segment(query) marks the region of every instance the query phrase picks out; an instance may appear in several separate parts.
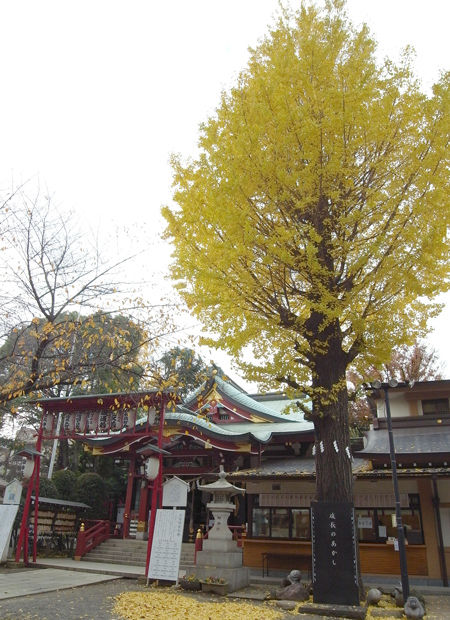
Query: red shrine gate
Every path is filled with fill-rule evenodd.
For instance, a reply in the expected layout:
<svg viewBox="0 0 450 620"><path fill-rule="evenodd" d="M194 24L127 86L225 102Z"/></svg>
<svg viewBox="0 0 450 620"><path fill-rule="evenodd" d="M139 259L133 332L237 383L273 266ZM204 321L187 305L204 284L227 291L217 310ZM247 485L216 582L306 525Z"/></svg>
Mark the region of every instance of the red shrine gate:
<svg viewBox="0 0 450 620"><path fill-rule="evenodd" d="M163 454L168 454L162 447L163 428L166 406L175 404L180 398L171 390L150 390L152 391L95 395L77 396L66 398L39 399L35 401L43 410L36 443L36 449L33 453L33 470L30 477L23 512L15 559L19 562L23 548L24 563L28 564L29 529L28 524L32 496L34 491L34 513L32 555L34 563L36 561L40 466L42 440L66 439L79 440L114 437L119 433L121 437L132 444L157 433L157 444L150 448L157 455L154 459L154 478L149 485L152 495L149 525L146 569L147 573L150 556L157 508L162 506L162 479L163 473L162 460Z"/></svg>

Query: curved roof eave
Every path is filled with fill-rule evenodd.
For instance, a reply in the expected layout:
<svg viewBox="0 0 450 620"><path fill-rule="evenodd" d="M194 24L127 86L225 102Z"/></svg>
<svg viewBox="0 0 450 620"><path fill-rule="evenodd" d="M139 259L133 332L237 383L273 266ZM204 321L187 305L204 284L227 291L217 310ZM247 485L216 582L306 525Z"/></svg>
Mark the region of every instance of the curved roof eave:
<svg viewBox="0 0 450 620"><path fill-rule="evenodd" d="M223 439L229 439L236 442L249 441L253 438L260 442L266 443L271 439L272 433L268 431L260 433L255 431L235 432L228 430L224 427L219 426L201 416L196 415L191 412L187 413L179 411L167 412L165 417L166 421L181 422L186 425L200 429L208 435Z"/></svg>
<svg viewBox="0 0 450 620"><path fill-rule="evenodd" d="M276 412L263 404L255 400L250 396L244 392L239 391L227 382L216 375L215 381L218 391L221 395L229 399L249 413L274 421L286 421L287 417L286 414Z"/></svg>

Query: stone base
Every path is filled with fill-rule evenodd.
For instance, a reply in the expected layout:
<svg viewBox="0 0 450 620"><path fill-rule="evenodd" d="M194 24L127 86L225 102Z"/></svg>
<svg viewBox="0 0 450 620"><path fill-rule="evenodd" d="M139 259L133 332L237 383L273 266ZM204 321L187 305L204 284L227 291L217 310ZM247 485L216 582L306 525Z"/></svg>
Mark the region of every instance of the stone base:
<svg viewBox="0 0 450 620"><path fill-rule="evenodd" d="M403 609L385 609L381 608L371 607L370 610L371 616L374 618L378 617L379 618L404 618Z"/></svg>
<svg viewBox="0 0 450 620"><path fill-rule="evenodd" d="M246 567L242 567L229 568L213 566L214 565L206 566L199 566L197 562L195 569L195 575L201 580L207 578L208 576L221 577L228 583L228 592L233 592L249 585L249 580L250 570Z"/></svg>
<svg viewBox="0 0 450 620"><path fill-rule="evenodd" d="M231 551L233 552L219 551L203 550L198 552L197 553L196 566L211 566L227 568L237 568L242 567L242 551Z"/></svg>
<svg viewBox="0 0 450 620"><path fill-rule="evenodd" d="M302 604L299 610L301 614L307 614L331 617L339 617L344 618L359 619L363 620L366 616L367 610L367 606L357 606L337 605L314 603L307 603L303 605Z"/></svg>
<svg viewBox="0 0 450 620"><path fill-rule="evenodd" d="M208 551L229 552L237 552L242 554L242 549L238 547L237 542L231 539L229 540L219 539L213 538L209 538L204 540L202 545L203 551Z"/></svg>

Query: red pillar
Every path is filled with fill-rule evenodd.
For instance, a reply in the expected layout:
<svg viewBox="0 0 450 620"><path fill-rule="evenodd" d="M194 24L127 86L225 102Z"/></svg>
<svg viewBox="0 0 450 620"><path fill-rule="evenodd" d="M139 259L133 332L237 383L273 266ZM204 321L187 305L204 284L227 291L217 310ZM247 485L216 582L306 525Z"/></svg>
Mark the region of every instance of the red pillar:
<svg viewBox="0 0 450 620"><path fill-rule="evenodd" d="M29 481L24 507L15 558L16 562L20 562L21 551L23 547L24 564L28 565L28 541L29 539L28 522L32 493L35 489L35 506L33 536L33 561L36 561L37 526L39 491L39 482L40 456L38 454L34 456L34 465L32 474ZM42 442L42 419L36 442L36 452L40 453Z"/></svg>
<svg viewBox="0 0 450 620"><path fill-rule="evenodd" d="M127 487L125 503L124 510L123 533L123 538L127 538L129 534L129 529L132 497L134 481L135 471L136 455L133 453L130 457L128 473Z"/></svg>
<svg viewBox="0 0 450 620"><path fill-rule="evenodd" d="M162 506L162 494L163 456L160 452L158 456L159 460L159 470L158 475L154 481L152 487L152 498L150 514L146 566L146 577L148 574L148 570L150 561L156 514L157 508ZM158 448L162 449L162 442L165 411L165 401L162 399L159 423L158 442Z"/></svg>
<svg viewBox="0 0 450 620"><path fill-rule="evenodd" d="M149 487L147 479L141 479L141 488L139 506L138 517L137 532L144 533L147 528L147 513L148 495Z"/></svg>

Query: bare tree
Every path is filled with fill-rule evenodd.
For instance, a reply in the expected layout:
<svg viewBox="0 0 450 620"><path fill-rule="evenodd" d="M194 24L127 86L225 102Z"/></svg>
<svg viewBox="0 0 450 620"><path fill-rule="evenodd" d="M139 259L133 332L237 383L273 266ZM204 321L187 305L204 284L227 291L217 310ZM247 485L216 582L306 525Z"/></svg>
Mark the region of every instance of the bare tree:
<svg viewBox="0 0 450 620"><path fill-rule="evenodd" d="M149 346L172 329L166 323L167 309L160 306L146 306L142 300L134 301L120 277L120 271L127 259L110 262L103 259L97 247L77 231L76 222L66 214L58 213L49 197L36 196L30 199L22 192L0 207L0 228L3 232L0 258L0 405L13 413L24 397L52 393L87 385L93 388L120 387L134 390L144 378L156 380L151 367L146 367L146 358L150 359ZM127 306L121 301L126 293L128 297Z"/></svg>

